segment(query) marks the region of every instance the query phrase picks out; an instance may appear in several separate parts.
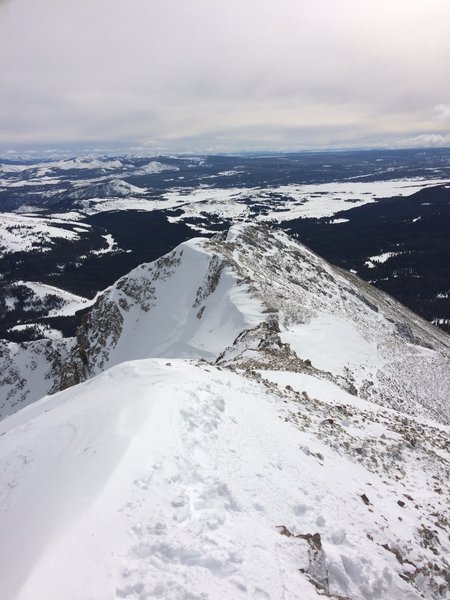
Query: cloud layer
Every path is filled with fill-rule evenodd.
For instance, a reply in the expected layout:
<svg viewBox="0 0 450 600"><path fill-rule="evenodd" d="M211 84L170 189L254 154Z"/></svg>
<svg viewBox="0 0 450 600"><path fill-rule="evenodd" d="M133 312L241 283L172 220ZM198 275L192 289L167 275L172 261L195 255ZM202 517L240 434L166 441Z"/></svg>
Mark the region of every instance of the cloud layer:
<svg viewBox="0 0 450 600"><path fill-rule="evenodd" d="M78 0L74 2L55 0L0 0L0 146L65 144L142 146L156 151L283 149L410 144L414 138L425 145L448 145L450 121L450 81L448 63L450 52L450 3L446 0L380 0L371 3L358 0L187 0Z"/></svg>

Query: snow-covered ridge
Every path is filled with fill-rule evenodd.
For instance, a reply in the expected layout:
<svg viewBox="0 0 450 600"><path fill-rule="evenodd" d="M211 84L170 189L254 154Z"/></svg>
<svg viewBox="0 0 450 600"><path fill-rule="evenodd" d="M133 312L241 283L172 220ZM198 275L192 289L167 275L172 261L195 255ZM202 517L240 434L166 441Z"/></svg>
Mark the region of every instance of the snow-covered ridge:
<svg viewBox="0 0 450 600"><path fill-rule="evenodd" d="M281 233L248 226L237 226L232 229L222 250L242 278L252 280L252 289L271 313L268 318L274 320L280 333L263 333L264 340L271 339L269 344L262 343L259 336L245 336L224 352L220 360L227 361L227 355L235 362L254 368L261 363L268 364L273 361L279 369L297 370L312 369L326 377L330 375L348 389L352 388L361 397L402 410L423 413L448 419L450 379L446 373L449 359L449 338L388 296L350 273L332 266L305 247Z"/></svg>
<svg viewBox="0 0 450 600"><path fill-rule="evenodd" d="M138 168L134 173L135 175L139 175L158 174L165 171L180 171L179 167L172 165L153 160L146 164Z"/></svg>
<svg viewBox="0 0 450 600"><path fill-rule="evenodd" d="M224 237L219 235L211 241L199 238L183 244L167 256L149 265L142 265L120 280L102 295L84 321L75 347L63 373L61 387L70 386L120 362L150 357L199 358L252 368L276 364L278 369L310 372L333 381L363 398L416 414L422 413L437 419L449 417L448 392L450 388L448 336L439 332L389 297L350 274L331 266L309 250L282 233L245 225L236 225Z"/></svg>
<svg viewBox="0 0 450 600"><path fill-rule="evenodd" d="M142 265L99 295L94 305L85 317L56 385L46 390L53 391L73 385L121 362L152 357L203 359L241 368L267 368L310 373L333 382L360 397L387 406L441 420L448 418L449 362L449 341L447 336L415 315L386 295L341 269L337 269L285 234L260 227L237 225L225 237L220 235L211 240L198 238L182 244L172 252L153 263Z"/></svg>
<svg viewBox="0 0 450 600"><path fill-rule="evenodd" d="M147 189L133 185L122 179L118 178L112 178L112 179L93 184L89 182L83 185L79 185L69 192L68 195L71 200L78 200L82 201L81 206L83 206L83 201L90 200L95 204L96 199L113 198L127 198L134 195L141 195L145 193Z"/></svg>
<svg viewBox="0 0 450 600"><path fill-rule="evenodd" d="M77 311L92 305L94 301L89 299L72 293L57 287L39 282L17 280L16 284L20 286L25 286L33 292L37 298L44 298L48 295L56 296L61 299L62 305L60 308L52 309L49 312L49 316L54 316L69 315L73 314ZM97 253L101 253L101 251L97 251Z"/></svg>
<svg viewBox="0 0 450 600"><path fill-rule="evenodd" d="M65 368L62 379L62 387L74 384L124 361L150 357L191 358L213 360L244 330L255 326L265 318L263 314L264 308L260 301L250 295L248 285L239 281L235 273L223 256L209 248L206 240L194 239L181 245L171 253L152 263L142 265L132 271L103 293L85 319L78 335L77 344Z"/></svg>
<svg viewBox="0 0 450 600"><path fill-rule="evenodd" d="M241 224L209 241L196 237L153 263L141 265L102 293L84 319L76 339L0 345L2 414L25 407L0 422L0 589L0 597L10 600L148 599L181 600L306 600L326 597L356 600L441 599L449 594L448 496L450 338L382 293L347 272L334 267L281 232Z"/></svg>

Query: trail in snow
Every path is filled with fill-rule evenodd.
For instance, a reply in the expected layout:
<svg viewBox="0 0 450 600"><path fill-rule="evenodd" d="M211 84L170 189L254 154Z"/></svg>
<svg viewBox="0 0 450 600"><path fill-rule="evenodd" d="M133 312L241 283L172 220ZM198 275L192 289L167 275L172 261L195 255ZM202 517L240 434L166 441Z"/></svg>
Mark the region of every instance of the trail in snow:
<svg viewBox="0 0 450 600"><path fill-rule="evenodd" d="M416 487L413 492L388 471L369 470L370 457L348 453L330 424L319 426L325 405L346 422L352 437L389 434L388 444L398 444L400 436L376 421L379 408L373 405L372 429L358 422L369 402L357 408L358 400L327 382L321 394L331 401L337 393L337 406L302 401L281 387L211 367L180 361L145 360L119 365L91 381L31 405L2 423L0 439L2 455L1 537L10 541L0 557L2 567L1 596L13 600L52 600L161 598L165 600L313 599L320 595L312 581L322 581L329 593L354 598L420 598L420 592L399 576L410 573L410 563L401 564L383 543L416 563L421 553L437 561L430 548L417 546L417 529L429 525L425 511L404 498L414 492L416 504L430 499L428 486L414 460L405 462ZM319 533L322 550L314 552L309 539ZM307 418L320 421L312 428L304 427ZM441 497L435 492L434 501L437 509Z"/></svg>

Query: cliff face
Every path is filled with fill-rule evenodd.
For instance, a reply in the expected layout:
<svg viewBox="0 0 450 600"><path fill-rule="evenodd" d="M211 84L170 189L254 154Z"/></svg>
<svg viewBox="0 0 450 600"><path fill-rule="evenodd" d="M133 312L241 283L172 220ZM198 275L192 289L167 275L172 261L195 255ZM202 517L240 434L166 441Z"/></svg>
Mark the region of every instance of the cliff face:
<svg viewBox="0 0 450 600"><path fill-rule="evenodd" d="M51 392L53 388L58 388L63 367L69 355L75 340L40 340L33 342L17 344L0 340L0 419L11 414Z"/></svg>

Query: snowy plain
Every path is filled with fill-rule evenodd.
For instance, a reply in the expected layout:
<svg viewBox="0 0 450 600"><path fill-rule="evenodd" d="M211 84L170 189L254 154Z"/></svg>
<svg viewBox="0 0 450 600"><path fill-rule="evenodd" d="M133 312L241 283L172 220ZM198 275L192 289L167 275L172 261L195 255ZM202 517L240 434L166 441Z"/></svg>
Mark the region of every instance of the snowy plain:
<svg viewBox="0 0 450 600"><path fill-rule="evenodd" d="M180 215L168 218L173 222L182 221L189 218L205 220L212 215L222 219L238 220L255 219L262 222L279 222L300 218L317 218L330 217L337 213L370 203L382 198L397 196L409 196L424 188L444 183L442 179L402 179L397 180L370 182L356 182L352 181L302 185L293 184L263 188L223 188L203 185L195 189L176 188L161 194L160 199L129 198L93 198L82 201L82 210L87 214L116 210L139 210L146 211L178 209L182 211Z"/></svg>

